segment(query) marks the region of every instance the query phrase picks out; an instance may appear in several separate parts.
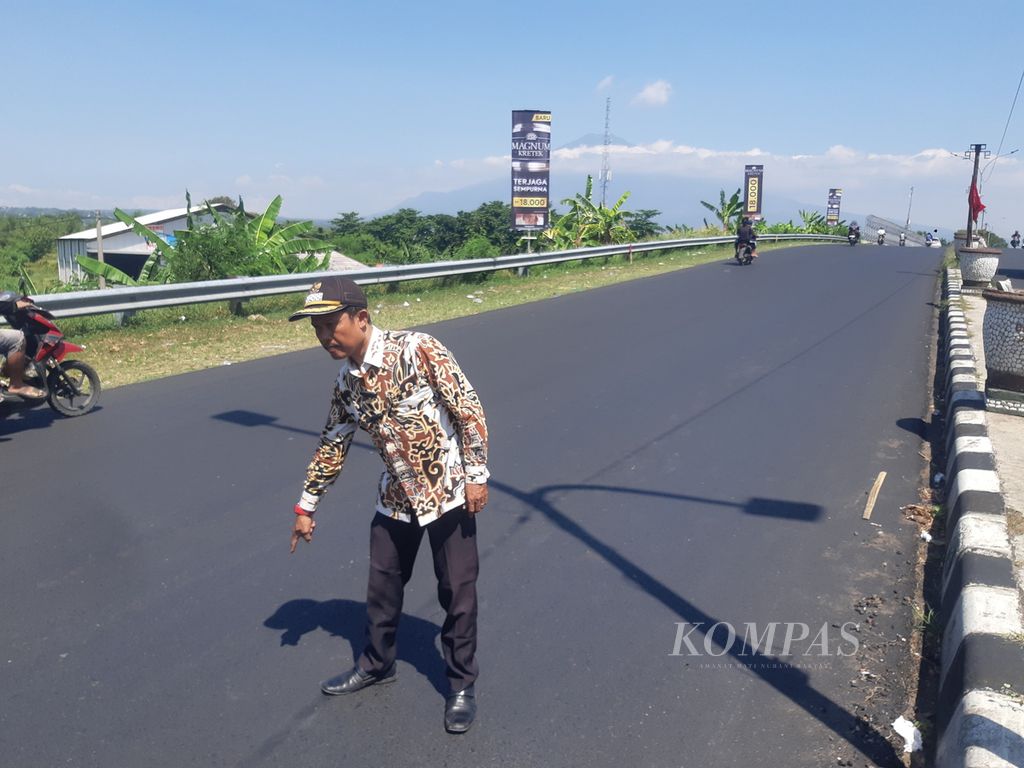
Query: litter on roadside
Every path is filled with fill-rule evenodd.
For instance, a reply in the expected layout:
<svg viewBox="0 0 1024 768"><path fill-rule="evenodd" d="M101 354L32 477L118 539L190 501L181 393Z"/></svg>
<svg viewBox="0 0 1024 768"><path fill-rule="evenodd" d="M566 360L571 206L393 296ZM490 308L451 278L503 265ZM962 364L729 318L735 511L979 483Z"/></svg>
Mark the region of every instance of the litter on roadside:
<svg viewBox="0 0 1024 768"><path fill-rule="evenodd" d="M904 753L910 753L922 749L922 738L919 729L910 721L905 718L901 715L892 724L893 729L905 740Z"/></svg>

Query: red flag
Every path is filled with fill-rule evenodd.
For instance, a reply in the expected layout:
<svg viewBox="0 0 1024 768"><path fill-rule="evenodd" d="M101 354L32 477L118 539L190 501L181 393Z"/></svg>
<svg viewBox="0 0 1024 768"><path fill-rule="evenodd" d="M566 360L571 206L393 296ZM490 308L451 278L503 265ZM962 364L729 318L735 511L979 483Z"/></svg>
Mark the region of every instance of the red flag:
<svg viewBox="0 0 1024 768"><path fill-rule="evenodd" d="M972 183L969 194L969 205L970 215L973 221L977 223L979 214L987 207L982 203L976 183L973 180Z"/></svg>

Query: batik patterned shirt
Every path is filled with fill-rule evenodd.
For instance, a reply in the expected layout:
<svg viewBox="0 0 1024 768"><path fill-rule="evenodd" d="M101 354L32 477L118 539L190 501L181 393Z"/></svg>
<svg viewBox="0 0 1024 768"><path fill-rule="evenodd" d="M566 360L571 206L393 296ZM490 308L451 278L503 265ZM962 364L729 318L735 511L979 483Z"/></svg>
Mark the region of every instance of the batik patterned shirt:
<svg viewBox="0 0 1024 768"><path fill-rule="evenodd" d="M381 330L371 325L371 336L362 366L344 359L334 386L330 412L310 466L298 506L312 513L323 495L340 473L357 426L368 432L386 467L379 484L377 512L396 519L425 525L465 502L465 483L485 483L489 475L487 468L487 431L483 409L478 396L449 351L434 338L424 333Z"/></svg>

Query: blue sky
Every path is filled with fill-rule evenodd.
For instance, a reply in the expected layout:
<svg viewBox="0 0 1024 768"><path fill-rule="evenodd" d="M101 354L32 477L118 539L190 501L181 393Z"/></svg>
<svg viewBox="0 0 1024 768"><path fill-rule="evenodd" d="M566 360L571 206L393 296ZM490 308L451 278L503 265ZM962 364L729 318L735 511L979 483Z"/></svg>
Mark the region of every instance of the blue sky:
<svg viewBox="0 0 1024 768"><path fill-rule="evenodd" d="M776 1L719 3L571 1L528 4L484 2L180 2L173 3L2 3L4 120L0 121L0 205L161 207L180 204L187 186L195 197L242 194L253 207L281 192L287 216L329 217L346 209L375 214L421 192L453 189L508 174L509 111L518 107L553 111L553 147L603 129L605 97L612 97L612 132L639 147L615 150L616 181L627 186L631 172L707 178L710 187L738 185L745 161L766 164L766 190L817 203L828 186L840 186L865 200L860 210L904 212L908 185L915 184L915 212L937 224L958 227L970 166L948 155L980 140L996 150L1024 64L1018 37L1024 26L1024 3L1014 0L975 3L866 1L846 3ZM1024 175L1024 104L1018 104L1003 150L1023 149L992 168L982 191L994 221L1024 219L1016 194ZM598 151L556 154L552 172L581 177L601 166ZM970 13L982 19L972 31Z"/></svg>

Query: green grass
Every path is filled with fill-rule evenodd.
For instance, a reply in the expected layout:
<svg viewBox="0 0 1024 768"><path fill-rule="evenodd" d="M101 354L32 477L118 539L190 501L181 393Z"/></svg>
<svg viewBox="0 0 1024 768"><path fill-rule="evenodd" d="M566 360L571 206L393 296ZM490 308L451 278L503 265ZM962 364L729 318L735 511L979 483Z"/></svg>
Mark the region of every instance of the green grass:
<svg viewBox="0 0 1024 768"><path fill-rule="evenodd" d="M945 268L959 267L959 264L954 246L950 245L945 250L942 266Z"/></svg>
<svg viewBox="0 0 1024 768"><path fill-rule="evenodd" d="M933 633L937 631L937 617L935 612L932 608L925 606L913 605L913 611L914 625L915 629L925 634L929 633Z"/></svg>
<svg viewBox="0 0 1024 768"><path fill-rule="evenodd" d="M243 304L243 316L233 316L225 302L181 306L140 312L121 327L111 315L64 319L59 324L69 339L88 348L76 356L95 366L106 388L317 346L308 322L287 322L287 316L301 305L301 293L292 295L254 299ZM530 268L529 277L520 278L508 271L493 273L478 282L453 282L449 280L408 281L395 286L367 286L367 293L374 322L379 326L397 329L415 327L673 271L730 257L731 245L661 251L635 256L631 264L625 256ZM765 244L759 250L763 252L794 245L790 243Z"/></svg>

